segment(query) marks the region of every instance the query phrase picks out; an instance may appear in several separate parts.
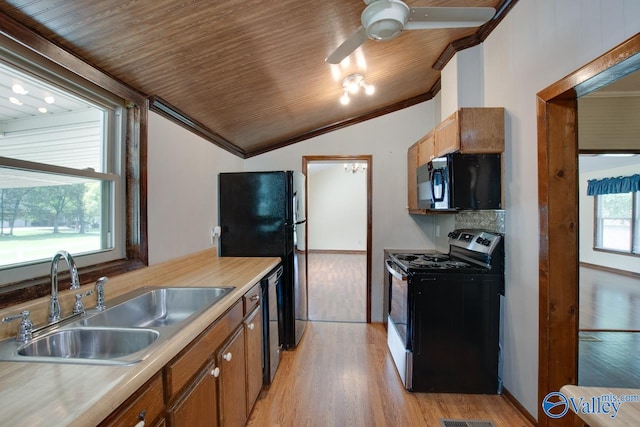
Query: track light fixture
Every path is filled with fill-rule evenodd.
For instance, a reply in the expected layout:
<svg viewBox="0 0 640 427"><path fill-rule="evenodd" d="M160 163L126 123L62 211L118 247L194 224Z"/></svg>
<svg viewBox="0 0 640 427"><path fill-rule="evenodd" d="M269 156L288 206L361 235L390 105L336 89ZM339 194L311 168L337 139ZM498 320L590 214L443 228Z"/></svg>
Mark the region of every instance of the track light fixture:
<svg viewBox="0 0 640 427"><path fill-rule="evenodd" d="M354 73L345 77L342 82L343 94L340 98L341 104L346 105L350 102L350 94L354 95L359 92L361 87L367 95L371 95L375 92L375 88L371 85L366 83L362 74L358 73Z"/></svg>

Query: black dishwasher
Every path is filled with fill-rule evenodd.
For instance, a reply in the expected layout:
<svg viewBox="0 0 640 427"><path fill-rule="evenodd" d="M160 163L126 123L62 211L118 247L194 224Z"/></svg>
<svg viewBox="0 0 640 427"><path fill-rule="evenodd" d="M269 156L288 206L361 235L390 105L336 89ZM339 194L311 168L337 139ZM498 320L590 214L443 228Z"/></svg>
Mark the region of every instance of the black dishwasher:
<svg viewBox="0 0 640 427"><path fill-rule="evenodd" d="M276 372L279 362L281 349L279 335L278 302L277 295L281 294L277 289L282 286L283 267L280 265L262 280L263 312L263 385L270 385Z"/></svg>

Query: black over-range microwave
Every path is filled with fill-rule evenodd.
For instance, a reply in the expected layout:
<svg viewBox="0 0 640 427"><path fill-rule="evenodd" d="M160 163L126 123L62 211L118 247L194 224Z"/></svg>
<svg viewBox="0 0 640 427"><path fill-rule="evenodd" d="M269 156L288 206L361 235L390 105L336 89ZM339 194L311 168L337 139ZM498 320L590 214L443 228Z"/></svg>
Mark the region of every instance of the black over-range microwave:
<svg viewBox="0 0 640 427"><path fill-rule="evenodd" d="M456 209L484 210L501 209L501 165L500 154L470 154L452 153L434 159L428 163L417 168L417 178L418 208L435 210Z"/></svg>

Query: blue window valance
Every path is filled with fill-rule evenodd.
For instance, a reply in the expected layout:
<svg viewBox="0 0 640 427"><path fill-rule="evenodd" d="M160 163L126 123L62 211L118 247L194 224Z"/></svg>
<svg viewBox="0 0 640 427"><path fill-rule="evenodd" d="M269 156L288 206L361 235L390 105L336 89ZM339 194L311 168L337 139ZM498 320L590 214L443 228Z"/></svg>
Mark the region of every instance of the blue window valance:
<svg viewBox="0 0 640 427"><path fill-rule="evenodd" d="M588 180L587 195L592 196L607 194L612 194L636 192L640 192L640 174L635 174L631 176L599 179Z"/></svg>

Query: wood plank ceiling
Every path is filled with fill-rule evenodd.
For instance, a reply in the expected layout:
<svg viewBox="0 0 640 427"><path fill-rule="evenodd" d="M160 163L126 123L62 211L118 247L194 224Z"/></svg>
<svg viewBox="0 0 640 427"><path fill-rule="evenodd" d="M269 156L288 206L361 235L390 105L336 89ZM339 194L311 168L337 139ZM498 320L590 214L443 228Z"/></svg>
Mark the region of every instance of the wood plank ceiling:
<svg viewBox="0 0 640 427"><path fill-rule="evenodd" d="M203 135L241 157L248 157L429 99L439 90L440 69L456 50L482 42L516 0L406 0L409 6L495 7L500 13L481 28L404 31L397 39L385 42L368 41L338 67L327 64L323 59L360 26L360 15L365 6L362 0L271 1L243 0L212 1L206 0L7 0L0 3L1 12L149 97L156 106L166 105L196 124ZM343 92L341 82L347 74L360 72L376 89L374 96L356 95L348 106L340 105L339 99Z"/></svg>

